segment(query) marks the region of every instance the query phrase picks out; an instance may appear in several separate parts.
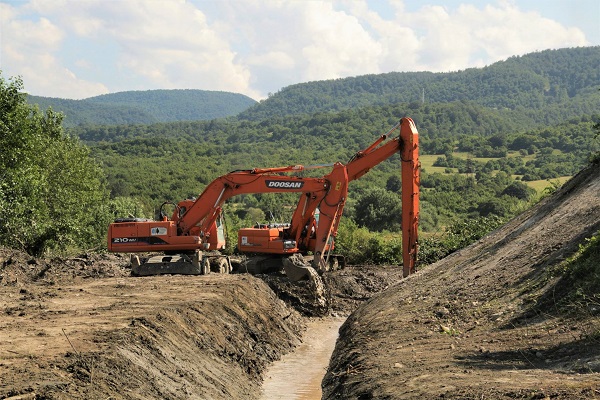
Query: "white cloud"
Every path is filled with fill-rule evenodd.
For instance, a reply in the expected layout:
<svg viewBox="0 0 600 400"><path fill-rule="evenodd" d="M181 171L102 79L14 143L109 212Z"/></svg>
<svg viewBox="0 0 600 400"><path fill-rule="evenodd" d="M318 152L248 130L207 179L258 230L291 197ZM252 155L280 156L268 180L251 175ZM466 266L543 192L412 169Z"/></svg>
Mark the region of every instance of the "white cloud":
<svg viewBox="0 0 600 400"><path fill-rule="evenodd" d="M511 3L501 2L498 6L490 5L480 8L466 4L459 6L457 10L450 11L438 6L425 6L407 19L413 29L423 28L423 33L419 37L421 45L417 52L420 56L422 66L434 71L448 71L487 64L516 55L551 48L582 46L587 44L583 32L578 29L568 29L553 21L533 12L523 12Z"/></svg>
<svg viewBox="0 0 600 400"><path fill-rule="evenodd" d="M499 7L487 6L482 10L478 10L471 6L461 6L458 12L464 23L475 27L474 37L476 41L476 45L481 47L494 60L500 59L537 50L570 46L583 46L587 44L585 36L581 30L574 28L565 28L555 21L543 17L539 14L534 12L523 12L508 2Z"/></svg>
<svg viewBox="0 0 600 400"><path fill-rule="evenodd" d="M269 51L269 52L250 55L245 60L248 64L252 66L265 67L272 68L280 70L290 70L294 68L296 64L296 62L292 56L282 51Z"/></svg>
<svg viewBox="0 0 600 400"><path fill-rule="evenodd" d="M295 83L319 79L326 79L357 75L368 71L372 73L378 71L382 47L361 24L359 19L344 10L336 9L335 3L327 1L285 1L271 2L246 1L242 2L220 2L218 13L221 17L219 31L232 40L232 46L238 50L237 59L249 68L263 94L268 91L275 91L284 86Z"/></svg>
<svg viewBox="0 0 600 400"><path fill-rule="evenodd" d="M357 18L342 11L335 11L331 3L310 2L305 6L303 18L305 33L310 40L305 44L300 53L307 64L303 73L304 80L314 80L358 75L367 71L374 73L379 72L379 63L383 52L382 45L372 38Z"/></svg>
<svg viewBox="0 0 600 400"><path fill-rule="evenodd" d="M395 71L449 71L484 65L512 56L543 49L588 45L582 31L576 28L568 28L535 12L523 12L515 3L501 0L477 7L469 0L456 8L443 7L432 3L408 10L407 3L397 0L387 2L389 14L379 15L366 0L259 1L155 0L106 1L102 0L31 0L14 7L0 3L1 40L0 63L4 74L23 75L27 90L35 94L76 98L87 97L111 91L181 88L234 91L259 99L287 85L308 81ZM95 46L107 54L98 55Z"/></svg>
<svg viewBox="0 0 600 400"><path fill-rule="evenodd" d="M419 39L415 30L407 25L407 15L404 10L404 5L402 1L389 1L395 11L392 19L385 19L376 12L369 9L366 1L354 1L349 3L350 5L349 12L360 20L366 30L372 32L373 37L380 45L381 52L378 58L379 70L382 72L414 70L418 62L418 52L420 45Z"/></svg>
<svg viewBox="0 0 600 400"><path fill-rule="evenodd" d="M241 92L258 97L258 93L249 88L250 74L244 66L235 63L235 53L229 50L229 45L211 30L201 12L185 2L161 1L91 1L81 2L64 0L57 2L37 0L24 8L46 15L58 24L60 28L46 18L33 22L19 16L12 8L2 14L8 17L6 21L2 21L3 31L15 33L13 37L3 32L2 48L3 64L10 65L10 72L24 76L26 89L35 94L50 95L48 90L53 83L62 90L64 97L81 98L109 92L105 85L80 80L69 68L59 65L58 55L66 35L114 42L120 51L113 63L116 69L127 70L148 80L148 88L200 88L208 90L221 90ZM92 64L87 60L79 57L72 67Z"/></svg>
<svg viewBox="0 0 600 400"><path fill-rule="evenodd" d="M235 63L235 53L229 49L229 43L221 38L207 23L203 13L190 4L183 1L158 0L154 1L130 0L124 2L91 0L84 2L69 2L69 13L58 13L59 9L51 8L46 11L54 14L71 34L91 38L101 38L114 42L119 50L115 63L118 69L124 70L147 79L151 88L200 88L208 90L225 90L257 95L249 86L250 75L245 67Z"/></svg>
<svg viewBox="0 0 600 400"><path fill-rule="evenodd" d="M19 76L23 77L26 90L33 94L69 98L80 98L86 96L90 93L99 94L108 92L106 86L100 83L90 82L77 78L69 69L64 67L54 54L64 40L64 31L46 18L39 18L38 20L20 19L18 11L7 4L0 4L0 26L2 27L0 49L0 64L3 71L8 77Z"/></svg>

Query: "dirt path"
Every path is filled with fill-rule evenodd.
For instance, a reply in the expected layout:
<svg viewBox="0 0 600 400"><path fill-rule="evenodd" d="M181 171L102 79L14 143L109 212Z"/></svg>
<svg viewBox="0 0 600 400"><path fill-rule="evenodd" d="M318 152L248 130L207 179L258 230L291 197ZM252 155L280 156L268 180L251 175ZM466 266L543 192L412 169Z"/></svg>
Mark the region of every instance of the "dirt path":
<svg viewBox="0 0 600 400"><path fill-rule="evenodd" d="M556 194L477 243L417 273L362 305L343 325L328 373L324 381L324 399L442 399L565 399L600 398L600 317L597 310L572 318L556 310L551 300L559 282L545 271L572 253L585 238L600 230L600 165L595 165L569 182ZM549 306L541 309L535 306L543 301Z"/></svg>

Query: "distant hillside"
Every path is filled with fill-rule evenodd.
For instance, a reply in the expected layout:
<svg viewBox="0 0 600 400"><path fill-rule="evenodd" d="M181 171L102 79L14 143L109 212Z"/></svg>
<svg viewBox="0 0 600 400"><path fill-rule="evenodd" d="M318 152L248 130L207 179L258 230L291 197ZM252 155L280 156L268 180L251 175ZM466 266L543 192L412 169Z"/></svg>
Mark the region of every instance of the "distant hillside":
<svg viewBox="0 0 600 400"><path fill-rule="evenodd" d="M595 112L598 108L597 94L600 80L598 65L600 65L600 46L543 51L510 58L483 68L474 68L451 73L413 72L397 72L299 84L289 86L240 114L240 119L261 120L276 116L333 111L359 107L416 102L435 103L442 102L467 101L491 108L525 109L536 110L550 106L573 104L578 108L573 115Z"/></svg>
<svg viewBox="0 0 600 400"><path fill-rule="evenodd" d="M28 103L33 104L38 104L43 111L51 106L53 110L62 112L66 115L65 126L90 125L150 124L160 122L208 120L233 116L253 105L257 102L243 94L215 91L191 90L152 90L150 91L130 91L98 96L80 100L74 100L32 96L28 96Z"/></svg>

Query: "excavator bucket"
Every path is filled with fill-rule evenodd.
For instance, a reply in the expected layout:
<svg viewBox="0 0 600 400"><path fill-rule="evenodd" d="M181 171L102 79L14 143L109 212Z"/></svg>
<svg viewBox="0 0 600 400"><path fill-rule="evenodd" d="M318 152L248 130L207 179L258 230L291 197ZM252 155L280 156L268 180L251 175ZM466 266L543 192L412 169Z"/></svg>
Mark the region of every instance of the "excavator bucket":
<svg viewBox="0 0 600 400"><path fill-rule="evenodd" d="M302 280L306 278L308 282L308 286L316 304L321 308L325 308L327 305L327 301L325 295L325 289L323 281L317 272L305 258L300 254L297 253L289 257L284 258L283 261L284 270L290 281L295 282Z"/></svg>
<svg viewBox="0 0 600 400"><path fill-rule="evenodd" d="M297 253L289 257L283 258L283 267L286 274L289 280L293 282L296 282L306 278L308 279L312 274L316 272L309 262L307 262L301 254Z"/></svg>

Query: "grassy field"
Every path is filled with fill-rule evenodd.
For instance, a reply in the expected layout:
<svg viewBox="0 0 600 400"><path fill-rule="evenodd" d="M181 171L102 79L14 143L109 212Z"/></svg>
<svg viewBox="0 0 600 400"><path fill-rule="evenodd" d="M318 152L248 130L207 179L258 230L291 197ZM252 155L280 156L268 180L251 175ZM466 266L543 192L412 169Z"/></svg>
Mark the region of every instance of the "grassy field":
<svg viewBox="0 0 600 400"><path fill-rule="evenodd" d="M421 168L425 170L426 172L431 174L437 172L441 173L445 173L446 168L444 167L437 167L433 166L433 163L441 156L439 155L421 155L420 154L419 159L421 163ZM455 173L458 169L453 169L451 168Z"/></svg>
<svg viewBox="0 0 600 400"><path fill-rule="evenodd" d="M560 186L561 185L563 184L571 178L570 176L566 176L564 177L560 177L555 179L545 180L528 181L524 181L527 185L533 188L539 193L541 193L545 188L553 186L553 182L558 181Z"/></svg>
<svg viewBox="0 0 600 400"><path fill-rule="evenodd" d="M453 173L457 173L457 169L453 168L439 167L433 166L434 162L442 155L420 155L419 159L421 163L421 168L428 173L431 174L438 172L443 174L447 173L446 170L450 170ZM535 189L540 194L545 188L553 186L553 182L558 182L560 186L565 183L571 176L567 176L549 180L523 181L529 186ZM478 162L484 163L488 161L498 159L496 158L474 158L471 154L464 152L456 152L452 154L458 158L463 158L465 159L470 158ZM528 155L526 156L522 156L526 162L527 161L534 159L536 155ZM521 156L517 153L513 152L508 156ZM514 174L513 178L519 178L520 176Z"/></svg>

